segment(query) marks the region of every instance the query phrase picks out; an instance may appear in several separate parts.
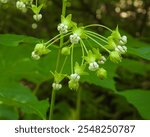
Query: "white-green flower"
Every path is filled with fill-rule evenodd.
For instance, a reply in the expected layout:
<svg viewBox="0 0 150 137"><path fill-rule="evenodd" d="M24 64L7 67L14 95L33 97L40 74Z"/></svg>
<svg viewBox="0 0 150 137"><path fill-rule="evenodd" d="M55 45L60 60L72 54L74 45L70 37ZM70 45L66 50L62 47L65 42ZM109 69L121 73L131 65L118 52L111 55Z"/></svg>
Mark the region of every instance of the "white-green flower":
<svg viewBox="0 0 150 137"><path fill-rule="evenodd" d="M116 47L115 50L116 51L120 53L121 54L125 54L127 51L127 47L125 46L120 46L120 45Z"/></svg>
<svg viewBox="0 0 150 137"><path fill-rule="evenodd" d="M74 81L79 81L80 80L80 76L76 73L70 75L70 79Z"/></svg>
<svg viewBox="0 0 150 137"><path fill-rule="evenodd" d="M77 44L79 42L80 38L80 36L75 33L71 35L70 36L70 42L73 44Z"/></svg>
<svg viewBox="0 0 150 137"><path fill-rule="evenodd" d="M20 10L21 10L27 7L26 6L22 1L17 1L16 3L16 7Z"/></svg>
<svg viewBox="0 0 150 137"><path fill-rule="evenodd" d="M62 85L58 83L53 83L52 86L54 90L60 90L62 87Z"/></svg>
<svg viewBox="0 0 150 137"><path fill-rule="evenodd" d="M89 68L90 71L95 71L99 68L99 64L98 66L97 62L93 61L95 62L90 63L88 68Z"/></svg>
<svg viewBox="0 0 150 137"><path fill-rule="evenodd" d="M42 19L42 14L35 14L34 16L33 14L33 19L38 22L39 21Z"/></svg>
<svg viewBox="0 0 150 137"><path fill-rule="evenodd" d="M64 34L68 32L68 26L62 23L58 25L57 29L60 33Z"/></svg>
<svg viewBox="0 0 150 137"><path fill-rule="evenodd" d="M119 41L120 46L121 45L125 45L127 42L127 36L124 35L124 37L123 35Z"/></svg>
<svg viewBox="0 0 150 137"><path fill-rule="evenodd" d="M35 60L39 60L40 58L40 56L39 55L35 53L35 52L34 50L31 54L32 58Z"/></svg>
<svg viewBox="0 0 150 137"><path fill-rule="evenodd" d="M101 56L100 60L97 62L100 64L104 64L106 62L106 58L103 56Z"/></svg>

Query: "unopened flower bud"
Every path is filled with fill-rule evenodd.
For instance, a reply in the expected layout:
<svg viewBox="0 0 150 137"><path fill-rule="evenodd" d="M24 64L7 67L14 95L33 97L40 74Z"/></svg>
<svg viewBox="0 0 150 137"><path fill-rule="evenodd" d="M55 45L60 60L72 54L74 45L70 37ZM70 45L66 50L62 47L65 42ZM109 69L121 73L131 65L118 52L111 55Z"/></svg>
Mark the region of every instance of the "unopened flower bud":
<svg viewBox="0 0 150 137"><path fill-rule="evenodd" d="M62 23L58 25L57 29L60 33L64 34L68 32L68 26Z"/></svg>
<svg viewBox="0 0 150 137"><path fill-rule="evenodd" d="M123 35L119 41L120 46L121 45L125 45L127 42L127 36L124 35L124 37Z"/></svg>
<svg viewBox="0 0 150 137"><path fill-rule="evenodd" d="M99 68L97 71L97 76L101 79L105 79L107 76L107 71L103 68Z"/></svg>
<svg viewBox="0 0 150 137"><path fill-rule="evenodd" d="M42 19L42 14L35 14L34 16L33 14L33 19L38 22L39 21Z"/></svg>
<svg viewBox="0 0 150 137"><path fill-rule="evenodd" d="M70 55L70 48L68 47L63 47L61 51L61 54L66 55Z"/></svg>
<svg viewBox="0 0 150 137"><path fill-rule="evenodd" d="M80 76L77 74L75 73L70 75L70 79L74 81L79 81L80 80Z"/></svg>
<svg viewBox="0 0 150 137"><path fill-rule="evenodd" d="M115 63L121 62L121 58L122 60L120 53L116 51L112 51L112 53L111 51L109 56L111 61Z"/></svg>
<svg viewBox="0 0 150 137"><path fill-rule="evenodd" d="M79 82L78 81L70 80L68 83L69 88L72 90L77 90L79 87Z"/></svg>
<svg viewBox="0 0 150 137"><path fill-rule="evenodd" d="M103 56L101 56L100 60L97 62L100 64L104 64L106 62L106 58Z"/></svg>
<svg viewBox="0 0 150 137"><path fill-rule="evenodd" d="M25 8L27 6L21 1L17 1L16 3L16 7L21 10Z"/></svg>
<svg viewBox="0 0 150 137"><path fill-rule="evenodd" d="M39 60L40 58L40 56L33 51L31 55L34 60Z"/></svg>
<svg viewBox="0 0 150 137"><path fill-rule="evenodd" d="M115 49L115 51L119 52L121 54L125 54L127 51L127 47L125 46L117 46Z"/></svg>
<svg viewBox="0 0 150 137"><path fill-rule="evenodd" d="M95 71L99 68L99 64L98 66L97 62L94 62L90 63L88 68L89 68L90 71Z"/></svg>
<svg viewBox="0 0 150 137"><path fill-rule="evenodd" d="M53 83L52 86L54 90L60 90L62 87L62 85L58 83Z"/></svg>
<svg viewBox="0 0 150 137"><path fill-rule="evenodd" d="M70 42L73 44L77 44L79 42L80 38L80 36L78 36L78 35L74 33L73 35L70 35Z"/></svg>

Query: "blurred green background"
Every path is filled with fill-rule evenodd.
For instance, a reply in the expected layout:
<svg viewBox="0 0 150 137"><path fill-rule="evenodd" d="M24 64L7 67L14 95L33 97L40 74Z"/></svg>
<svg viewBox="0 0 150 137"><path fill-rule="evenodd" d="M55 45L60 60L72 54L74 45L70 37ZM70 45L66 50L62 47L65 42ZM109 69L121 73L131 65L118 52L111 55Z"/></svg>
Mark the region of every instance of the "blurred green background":
<svg viewBox="0 0 150 137"><path fill-rule="evenodd" d="M106 65L110 74L106 80L100 80L93 77L82 80L80 84L81 86L81 96L79 101L77 98L78 94L74 91L70 91L67 87L67 79L63 81L64 88L57 93L54 115L54 119L76 119L76 105L80 100L80 115L79 119L150 119L150 68L150 1L148 0L72 0L68 0L67 14L73 14L73 20L79 23L79 25L85 25L97 23L105 25L113 29L118 25L122 34L126 34L128 37L128 42L127 46L129 50L128 53L120 64L116 65L109 62ZM49 112L49 107L48 103L50 100L53 79L49 70L54 68L56 53L55 52L43 58L39 61L33 61L30 56L35 44L42 39L47 40L58 34L57 29L57 25L60 21L61 9L62 4L60 0L41 0L40 2L46 2L42 11L43 19L36 25L38 25L37 29L32 29L33 19L33 13L29 9L27 13L23 13L16 9L15 5L15 1L12 0L5 4L0 4L0 119L46 119ZM104 35L106 34L103 29L97 28L95 31Z"/></svg>

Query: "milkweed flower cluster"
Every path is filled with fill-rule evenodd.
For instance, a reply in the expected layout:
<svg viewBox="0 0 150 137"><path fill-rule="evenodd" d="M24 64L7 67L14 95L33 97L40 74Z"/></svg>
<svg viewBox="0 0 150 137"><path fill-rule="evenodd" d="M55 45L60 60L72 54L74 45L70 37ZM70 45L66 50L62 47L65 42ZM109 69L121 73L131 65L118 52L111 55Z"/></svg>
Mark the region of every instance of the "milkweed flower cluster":
<svg viewBox="0 0 150 137"><path fill-rule="evenodd" d="M104 64L109 60L113 62L113 63L117 63L121 62L122 58L122 55L126 53L127 51L126 42L127 44L127 38L124 34L122 37L117 26L115 30L112 30L105 26L98 24L94 24L86 26L80 27L78 27L76 23L72 21L72 16L70 13L67 17L61 16L61 22L58 24L57 29L59 32L59 34L50 40L45 43L40 44L42 43L36 45L33 52L32 53L32 57L37 60L43 55L47 54L50 52L49 48L57 41L61 38L65 40L64 44L59 47L60 52L59 53L65 58L60 67L61 67L60 73L56 71L52 73L54 77L54 81L52 85L53 89L56 90L60 90L62 87L61 81L65 78L69 79L68 83L68 87L72 90L77 90L79 87L79 82L83 75L87 75L91 72L96 74L99 79L105 79L107 76L107 71ZM103 36L100 34L90 30L90 27L101 27L107 29L110 33L111 34L107 37ZM63 72L66 62L69 57L70 65L70 72L71 73L67 74ZM78 48L81 55L80 61L75 58L76 53L74 49ZM89 39L92 43L88 43Z"/></svg>

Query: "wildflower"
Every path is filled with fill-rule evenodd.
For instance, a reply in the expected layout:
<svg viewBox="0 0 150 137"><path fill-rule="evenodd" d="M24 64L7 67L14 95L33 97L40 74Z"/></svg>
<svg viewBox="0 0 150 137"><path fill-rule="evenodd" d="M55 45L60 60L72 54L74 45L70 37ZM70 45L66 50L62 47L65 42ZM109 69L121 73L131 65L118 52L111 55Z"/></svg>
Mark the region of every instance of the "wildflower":
<svg viewBox="0 0 150 137"><path fill-rule="evenodd" d="M95 71L99 68L99 64L98 66L97 62L93 61L95 62L90 63L88 68L89 68L90 71Z"/></svg>
<svg viewBox="0 0 150 137"><path fill-rule="evenodd" d="M124 35L124 37L123 35L119 41L120 46L121 45L125 45L127 42L127 36Z"/></svg>
<svg viewBox="0 0 150 137"><path fill-rule="evenodd" d="M39 21L42 19L42 14L35 14L34 16L33 14L33 19L38 22Z"/></svg>
<svg viewBox="0 0 150 137"><path fill-rule="evenodd" d="M107 71L103 68L99 68L97 71L97 76L101 79L105 79L107 76Z"/></svg>
<svg viewBox="0 0 150 137"><path fill-rule="evenodd" d="M79 82L78 81L70 80L68 83L69 88L72 90L77 90L79 87Z"/></svg>
<svg viewBox="0 0 150 137"><path fill-rule="evenodd" d="M80 80L80 76L76 73L70 75L70 79L73 81L79 81Z"/></svg>
<svg viewBox="0 0 150 137"><path fill-rule="evenodd" d="M63 47L61 51L61 54L66 55L70 55L70 47Z"/></svg>
<svg viewBox="0 0 150 137"><path fill-rule="evenodd" d="M34 52L36 51L33 51L31 55L34 60L39 60L40 58L40 56L39 55Z"/></svg>
<svg viewBox="0 0 150 137"><path fill-rule="evenodd" d="M39 43L41 44L36 44L35 48L34 49L34 50L31 55L32 55L33 59L37 60L40 59L40 55L41 56L49 53L50 51L51 50L47 49L46 45L43 43Z"/></svg>
<svg viewBox="0 0 150 137"><path fill-rule="evenodd" d="M58 83L53 83L52 86L54 90L60 90L62 87L62 85Z"/></svg>
<svg viewBox="0 0 150 137"><path fill-rule="evenodd" d="M79 42L80 38L80 36L75 33L72 35L70 35L70 42L73 44L77 44Z"/></svg>
<svg viewBox="0 0 150 137"><path fill-rule="evenodd" d="M17 1L16 3L16 7L21 10L27 7L26 6L22 1Z"/></svg>
<svg viewBox="0 0 150 137"><path fill-rule="evenodd" d="M120 53L117 51L113 51L109 53L111 54L109 56L111 61L115 63L121 62L121 58L122 60Z"/></svg>
<svg viewBox="0 0 150 137"><path fill-rule="evenodd" d="M100 60L97 62L100 64L104 64L106 62L106 58L103 56L101 56Z"/></svg>
<svg viewBox="0 0 150 137"><path fill-rule="evenodd" d="M60 33L64 34L68 32L68 26L62 23L58 25L57 29Z"/></svg>
<svg viewBox="0 0 150 137"><path fill-rule="evenodd" d="M120 46L120 45L116 47L115 50L116 51L120 53L121 54L125 54L127 51L127 47L125 46Z"/></svg>

